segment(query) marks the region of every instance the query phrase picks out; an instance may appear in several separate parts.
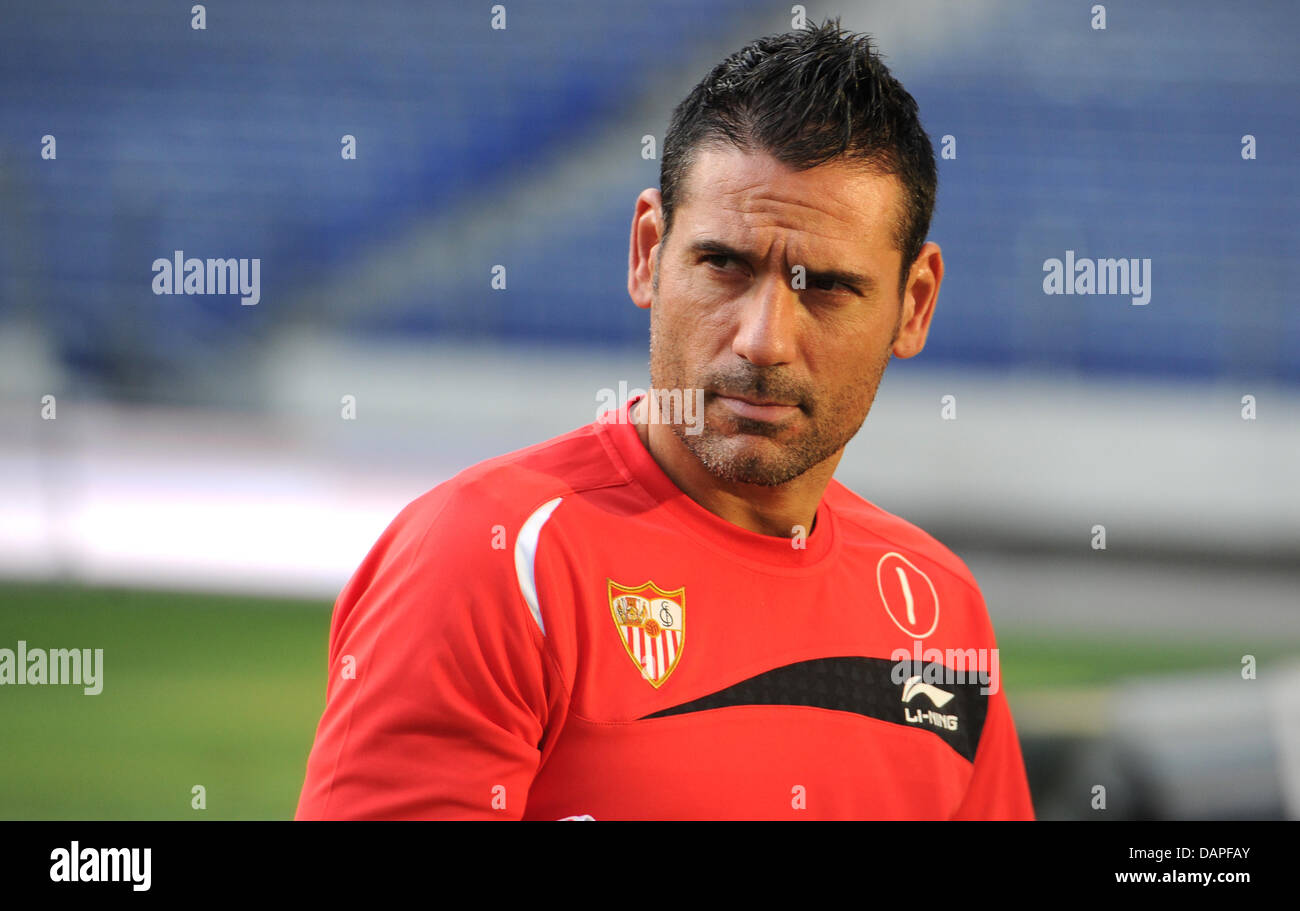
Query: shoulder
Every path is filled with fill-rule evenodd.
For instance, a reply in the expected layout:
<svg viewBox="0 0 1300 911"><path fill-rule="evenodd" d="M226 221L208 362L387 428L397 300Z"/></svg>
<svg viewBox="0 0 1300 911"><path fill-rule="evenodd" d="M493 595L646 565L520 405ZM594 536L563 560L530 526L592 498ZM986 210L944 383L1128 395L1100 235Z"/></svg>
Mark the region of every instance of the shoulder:
<svg viewBox="0 0 1300 911"><path fill-rule="evenodd" d="M972 589L976 595L980 595L977 582L965 562L941 542L915 524L876 505L836 480L832 480L828 486L826 495L837 518L845 527L845 534L852 540L862 540L889 545L903 556L940 568L955 580Z"/></svg>
<svg viewBox="0 0 1300 911"><path fill-rule="evenodd" d="M411 629L428 630L435 617L442 628L458 625L481 626L512 614L510 610L489 610L484 606L526 602L541 626L533 588L535 584L532 566L541 528L562 498L599 487L627 483L593 425L589 425L559 437L473 465L409 502L391 521L347 583L339 599L335 620L341 627L359 622L369 612L381 610L396 623L411 621Z"/></svg>
<svg viewBox="0 0 1300 911"><path fill-rule="evenodd" d="M533 518L548 514L560 499L600 488L623 485L629 481L619 463L611 457L596 425L590 424L555 438L475 464L414 499L394 519L393 526L407 536L447 538L507 536L511 546L523 527Z"/></svg>

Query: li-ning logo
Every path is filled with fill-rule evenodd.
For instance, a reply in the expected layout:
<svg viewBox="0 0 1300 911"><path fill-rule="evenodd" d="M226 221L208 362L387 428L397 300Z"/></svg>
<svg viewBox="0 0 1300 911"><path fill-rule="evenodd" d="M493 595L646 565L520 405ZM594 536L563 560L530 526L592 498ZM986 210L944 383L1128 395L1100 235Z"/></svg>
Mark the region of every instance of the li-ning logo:
<svg viewBox="0 0 1300 911"><path fill-rule="evenodd" d="M910 703L916 696L925 695L936 708L941 708L954 698L954 694L942 690L930 684L922 682L921 675L915 675L905 680L901 699L902 703ZM945 714L932 710L919 710L914 713L908 706L905 710L905 720L912 724L927 723L953 731L957 730L959 721L958 716Z"/></svg>
<svg viewBox="0 0 1300 911"><path fill-rule="evenodd" d="M910 703L915 696L923 694L927 696L936 707L942 707L954 698L954 694L942 690L930 684L922 682L922 676L915 675L905 680L901 702Z"/></svg>
<svg viewBox="0 0 1300 911"><path fill-rule="evenodd" d="M260 259L213 259L184 258L183 250L175 250L173 260L158 258L152 263L152 270L155 274L152 284L154 295L173 294L197 295L216 294L241 294L241 304L248 306L259 304L260 298Z"/></svg>

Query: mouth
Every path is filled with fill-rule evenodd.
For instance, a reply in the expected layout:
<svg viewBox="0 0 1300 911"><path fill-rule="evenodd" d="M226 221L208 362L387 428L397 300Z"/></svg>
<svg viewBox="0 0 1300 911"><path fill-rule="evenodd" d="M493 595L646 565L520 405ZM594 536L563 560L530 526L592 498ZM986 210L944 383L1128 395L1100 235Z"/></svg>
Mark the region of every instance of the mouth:
<svg viewBox="0 0 1300 911"><path fill-rule="evenodd" d="M726 407L739 417L768 422L783 420L800 411L799 405L772 400L765 400L750 396L728 395L718 393L718 400Z"/></svg>

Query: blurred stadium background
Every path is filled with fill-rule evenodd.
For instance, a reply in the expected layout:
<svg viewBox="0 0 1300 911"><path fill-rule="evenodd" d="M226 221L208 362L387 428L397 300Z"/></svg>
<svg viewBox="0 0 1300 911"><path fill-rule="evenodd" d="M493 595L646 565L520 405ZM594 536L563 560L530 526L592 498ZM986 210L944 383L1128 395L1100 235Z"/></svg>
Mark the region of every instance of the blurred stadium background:
<svg viewBox="0 0 1300 911"><path fill-rule="evenodd" d="M708 0L507 2L507 29L490 29L490 4L209 3L205 30L192 30L190 4L18 2L0 8L0 646L104 648L104 692L92 698L68 687L0 688L0 818L286 818L292 815L324 694L329 604L383 527L408 501L467 465L592 421L601 389L646 385L647 317L626 299L627 236L635 194L658 181L658 160L642 158L644 135L661 145L671 108L716 60L757 36L789 29L791 4ZM918 359L894 363L838 477L870 500L921 525L966 559L980 583L999 633L1004 675L1041 818L1300 818L1300 357L1296 293L1299 5L1288 2L1108 2L1106 29L1092 29L1090 3L931 2L807 4L808 17L872 33L920 107L931 138L955 137L957 158L942 161L933 233L949 266L928 347ZM150 263L178 249L187 256L261 258L261 303L243 307L234 296L154 296ZM1065 253L1152 259L1152 300L1044 295L1042 263ZM508 266L508 289L489 288L492 265ZM943 395L956 396L957 421L939 419ZM206 787L207 810L191 810L192 786ZM356 136L356 160L340 157L342 135ZM1243 135L1256 136L1258 158L1242 159ZM56 137L57 159L41 158L43 135ZM1107 787L1106 810L1092 808L1094 785ZM1106 526L1106 550L1093 549L1093 525ZM356 420L340 418L345 395L355 396ZM57 419L41 419L45 395L55 396ZM1256 659L1257 679L1242 679L1243 656Z"/></svg>

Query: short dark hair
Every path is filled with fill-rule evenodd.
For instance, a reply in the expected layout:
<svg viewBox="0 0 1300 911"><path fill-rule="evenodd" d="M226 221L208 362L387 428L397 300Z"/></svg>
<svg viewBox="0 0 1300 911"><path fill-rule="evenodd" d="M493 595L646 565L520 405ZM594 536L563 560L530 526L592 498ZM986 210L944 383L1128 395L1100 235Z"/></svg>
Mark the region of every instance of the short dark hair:
<svg viewBox="0 0 1300 911"><path fill-rule="evenodd" d="M837 18L806 29L758 39L720 62L675 108L664 143L660 177L665 243L682 185L699 148L727 144L748 152L764 151L790 166L803 171L841 156L881 173L897 176L903 187L903 211L894 227L895 243L902 253L900 292L928 233L935 201L937 174L931 141L920 123L917 102L891 74L872 45L870 36L846 32Z"/></svg>

